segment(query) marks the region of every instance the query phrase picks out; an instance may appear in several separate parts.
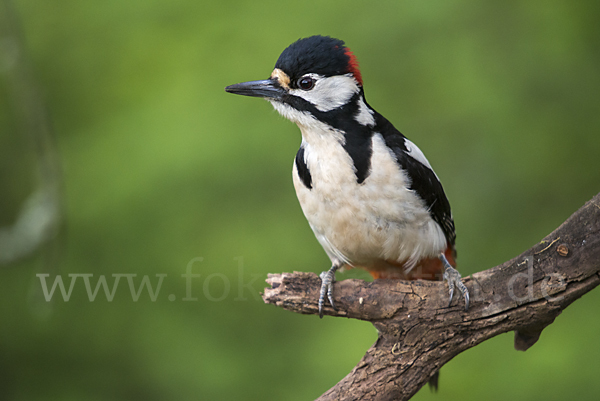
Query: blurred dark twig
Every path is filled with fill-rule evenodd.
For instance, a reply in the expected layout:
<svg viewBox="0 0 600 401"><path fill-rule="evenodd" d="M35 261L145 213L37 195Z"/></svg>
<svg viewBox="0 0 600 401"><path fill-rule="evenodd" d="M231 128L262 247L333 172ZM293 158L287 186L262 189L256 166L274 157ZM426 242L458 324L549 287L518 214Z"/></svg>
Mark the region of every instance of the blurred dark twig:
<svg viewBox="0 0 600 401"><path fill-rule="evenodd" d="M58 155L54 142L51 127L43 99L38 89L25 47L23 37L14 8L9 0L1 0L0 5L0 76L6 83L9 99L12 104L18 128L15 133L28 135L35 149L39 167L39 185L24 203L12 226L0 227L0 265L13 263L31 254L55 238L62 218L62 177ZM48 254L54 254L52 248Z"/></svg>
<svg viewBox="0 0 600 401"><path fill-rule="evenodd" d="M440 282L379 280L368 282L357 280L346 280L335 283L334 291L335 301L339 311L328 308L326 314L371 321L379 331L378 339L354 369L336 385L317 400L408 400L446 363L456 355L496 335L510 331L515 331L515 348L524 351L537 341L542 331L571 303L600 284L600 194L598 194L543 240L519 256L500 265L465 278L465 282L472 296L470 309L467 313L460 302L447 307L447 285ZM270 275L267 281L272 288L266 288L262 298L267 302L301 314L317 314L320 280L315 273L296 272Z"/></svg>

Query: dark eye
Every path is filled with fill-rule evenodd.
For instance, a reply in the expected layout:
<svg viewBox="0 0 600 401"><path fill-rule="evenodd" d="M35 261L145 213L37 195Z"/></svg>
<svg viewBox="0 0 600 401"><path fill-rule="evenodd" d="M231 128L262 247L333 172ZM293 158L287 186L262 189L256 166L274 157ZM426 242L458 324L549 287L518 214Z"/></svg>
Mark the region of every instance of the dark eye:
<svg viewBox="0 0 600 401"><path fill-rule="evenodd" d="M307 91L312 89L315 85L315 81L312 77L308 76L305 76L300 78L297 82L298 87L303 90Z"/></svg>

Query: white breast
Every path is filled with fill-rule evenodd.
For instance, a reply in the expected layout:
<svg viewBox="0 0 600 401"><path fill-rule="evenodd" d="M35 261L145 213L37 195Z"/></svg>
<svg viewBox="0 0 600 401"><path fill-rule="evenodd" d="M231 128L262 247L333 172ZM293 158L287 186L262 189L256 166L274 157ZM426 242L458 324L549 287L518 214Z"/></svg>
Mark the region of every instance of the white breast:
<svg viewBox="0 0 600 401"><path fill-rule="evenodd" d="M406 174L401 170L393 154L385 144L381 134L374 134L372 141L371 172L362 184L357 183L352 159L343 148L344 138L342 133L329 129L326 125L313 122L310 126L300 126L302 132L305 160L312 176L312 189L308 189L299 178L295 163L293 170L294 185L303 211L319 241L333 262L342 262L355 266L370 267L379 260L406 262L409 268L424 257L435 257L447 247L445 237L438 224L434 222L420 198L408 188L409 184Z"/></svg>

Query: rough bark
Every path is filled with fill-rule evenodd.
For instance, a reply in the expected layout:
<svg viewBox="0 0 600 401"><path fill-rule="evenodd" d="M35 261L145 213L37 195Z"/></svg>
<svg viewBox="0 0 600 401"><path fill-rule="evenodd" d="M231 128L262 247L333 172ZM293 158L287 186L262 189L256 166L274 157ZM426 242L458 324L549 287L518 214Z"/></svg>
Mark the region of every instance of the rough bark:
<svg viewBox="0 0 600 401"><path fill-rule="evenodd" d="M543 240L517 257L500 265L463 279L471 294L471 305L469 311L465 313L463 300L455 296L452 306L448 307L447 284L441 282L382 280L367 282L353 279L335 282L334 297L338 310L326 309L327 315L348 317L372 322L379 332L378 339L352 371L317 400L408 400L447 362L459 353L501 333L515 330L515 349L526 350L537 341L542 330L551 323L567 306L600 283L600 194L598 194ZM270 274L267 280L272 288L266 288L262 298L267 302L301 314L317 314L320 280L315 273L293 272L295 273Z"/></svg>

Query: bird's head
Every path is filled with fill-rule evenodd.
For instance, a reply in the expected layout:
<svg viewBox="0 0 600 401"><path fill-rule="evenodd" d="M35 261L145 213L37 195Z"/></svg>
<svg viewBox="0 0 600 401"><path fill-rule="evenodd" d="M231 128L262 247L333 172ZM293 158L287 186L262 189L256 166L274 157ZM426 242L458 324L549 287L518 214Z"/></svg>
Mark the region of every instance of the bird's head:
<svg viewBox="0 0 600 401"><path fill-rule="evenodd" d="M362 79L356 58L341 40L325 36L312 36L294 42L283 51L276 63L273 71L268 79L231 85L225 88L227 92L248 96L261 97L271 102L277 111L290 120L299 124L306 125L309 120L315 118L319 119L324 114L341 108L362 98Z"/></svg>

